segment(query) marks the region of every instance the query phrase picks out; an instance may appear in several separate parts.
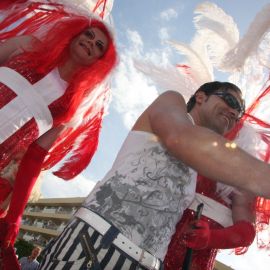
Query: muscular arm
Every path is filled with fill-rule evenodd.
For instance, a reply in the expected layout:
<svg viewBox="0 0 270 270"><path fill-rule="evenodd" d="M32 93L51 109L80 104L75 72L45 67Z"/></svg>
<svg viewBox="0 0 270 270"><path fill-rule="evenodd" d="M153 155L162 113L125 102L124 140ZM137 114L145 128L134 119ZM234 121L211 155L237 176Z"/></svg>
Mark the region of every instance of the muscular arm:
<svg viewBox="0 0 270 270"><path fill-rule="evenodd" d="M0 64L2 64L6 62L10 57L18 54L24 51L25 50L31 50L33 43L38 41L37 39L31 36L19 36L7 40L1 43L0 44Z"/></svg>
<svg viewBox="0 0 270 270"><path fill-rule="evenodd" d="M270 166L254 158L239 148L228 147L228 141L216 133L206 128L198 126L193 126L187 115L185 101L181 95L172 91L170 91L163 94L153 102L146 112L153 132L157 135L168 150L176 157L181 160L189 166L195 169L198 173L216 181L220 181L227 184L241 188L252 193L270 198Z"/></svg>
<svg viewBox="0 0 270 270"><path fill-rule="evenodd" d="M243 220L247 221L251 223L254 223L255 219L255 210L254 206L255 202L255 196L251 194L244 191L240 191L242 192L237 192L233 194L232 203L232 214L233 222L235 223L239 221Z"/></svg>

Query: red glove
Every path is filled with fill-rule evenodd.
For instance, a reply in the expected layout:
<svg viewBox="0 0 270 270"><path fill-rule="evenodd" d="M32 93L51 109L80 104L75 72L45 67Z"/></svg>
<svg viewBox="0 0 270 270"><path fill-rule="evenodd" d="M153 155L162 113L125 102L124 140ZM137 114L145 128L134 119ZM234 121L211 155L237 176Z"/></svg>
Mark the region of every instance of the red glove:
<svg viewBox="0 0 270 270"><path fill-rule="evenodd" d="M32 143L23 157L18 170L17 175L15 180L13 193L8 212L4 219L0 220L0 243L3 248L7 247L11 244L13 245L19 230L20 223L23 212L25 207L27 203L32 189L40 173L42 167L43 161L47 155L47 151L41 147L36 143Z"/></svg>
<svg viewBox="0 0 270 270"><path fill-rule="evenodd" d="M195 228L188 231L185 235L185 240L188 247L196 250L208 248L225 249L240 247L245 247L250 245L253 241L255 237L255 231L254 227L250 222L244 221L238 221L233 225L229 227L222 229L210 229L207 221L200 220L195 223Z"/></svg>
<svg viewBox="0 0 270 270"><path fill-rule="evenodd" d="M11 246L8 247L8 248L1 250L1 255L2 263L1 261L2 270L19 270L21 269L16 256L14 248Z"/></svg>

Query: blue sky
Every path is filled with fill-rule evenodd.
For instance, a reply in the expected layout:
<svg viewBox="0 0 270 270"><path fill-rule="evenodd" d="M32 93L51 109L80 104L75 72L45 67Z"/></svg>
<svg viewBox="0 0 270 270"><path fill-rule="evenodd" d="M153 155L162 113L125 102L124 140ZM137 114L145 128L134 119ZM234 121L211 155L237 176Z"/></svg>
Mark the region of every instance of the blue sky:
<svg viewBox="0 0 270 270"><path fill-rule="evenodd" d="M107 115L104 120L98 150L92 162L84 172L74 180L65 182L53 177L51 173L47 173L43 182L42 191L44 197L61 197L86 196L97 181L101 179L110 168L115 157L124 139L135 120L140 114L155 98L158 94L157 89L153 83L134 68L131 59L147 59L162 65L168 63L177 64L183 59L175 50L165 43L165 40L174 40L189 43L195 32L193 21L195 7L203 1L187 0L115 0L112 11L116 41L120 57L120 62L112 80L112 98ZM210 2L215 3L233 18L238 27L241 37L247 30L249 25L259 10L270 1L262 0L257 1L229 0ZM244 270L255 269L259 270L266 269L266 265L270 266L270 257L266 254L253 249L245 256L226 255L230 252L223 252L217 257L222 261L237 270ZM217 73L216 80L226 80L226 74Z"/></svg>

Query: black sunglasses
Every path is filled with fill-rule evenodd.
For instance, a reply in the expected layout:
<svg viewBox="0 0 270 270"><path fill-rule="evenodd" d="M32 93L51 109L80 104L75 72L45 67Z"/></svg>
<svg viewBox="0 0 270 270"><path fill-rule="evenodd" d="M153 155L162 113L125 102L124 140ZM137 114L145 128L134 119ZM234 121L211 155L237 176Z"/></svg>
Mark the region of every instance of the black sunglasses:
<svg viewBox="0 0 270 270"><path fill-rule="evenodd" d="M242 104L240 104L236 97L231 94L227 92L216 92L211 95L215 95L221 98L229 107L238 111L239 113L238 119L240 119L243 115L245 111L245 109L244 100Z"/></svg>

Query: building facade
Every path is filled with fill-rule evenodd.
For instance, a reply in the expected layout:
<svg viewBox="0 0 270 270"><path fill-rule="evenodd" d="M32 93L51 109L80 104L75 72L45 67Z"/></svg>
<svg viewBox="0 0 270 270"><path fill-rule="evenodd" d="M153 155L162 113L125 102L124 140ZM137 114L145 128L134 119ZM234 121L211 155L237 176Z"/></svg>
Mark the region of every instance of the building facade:
<svg viewBox="0 0 270 270"><path fill-rule="evenodd" d="M85 198L83 197L76 197L74 198L54 198L40 199L32 204L30 201L25 209L21 224L19 235L19 238L40 246L43 247L53 238L54 238L60 234L69 220L75 212L81 205Z"/></svg>

